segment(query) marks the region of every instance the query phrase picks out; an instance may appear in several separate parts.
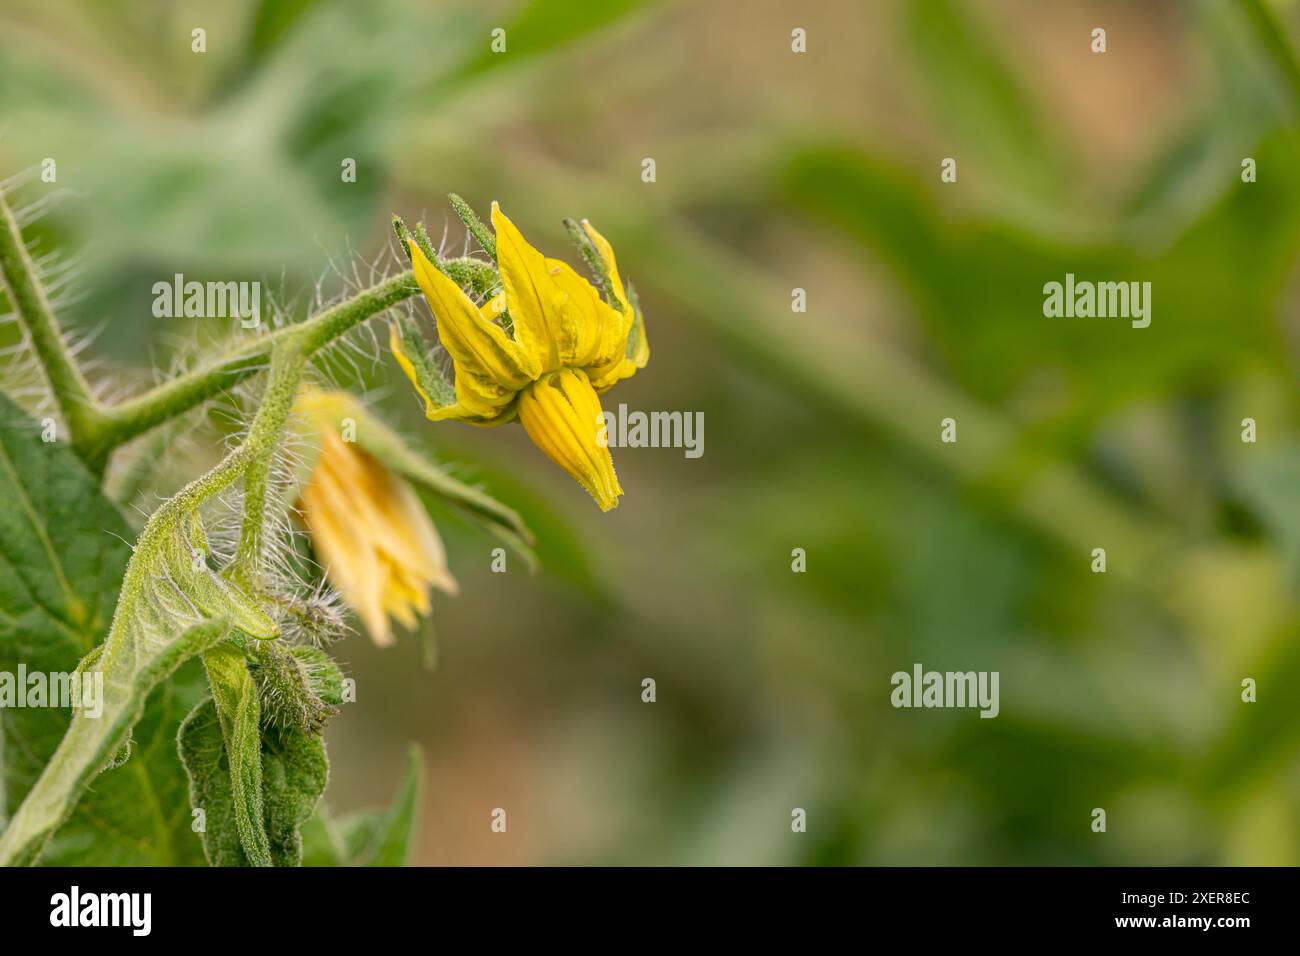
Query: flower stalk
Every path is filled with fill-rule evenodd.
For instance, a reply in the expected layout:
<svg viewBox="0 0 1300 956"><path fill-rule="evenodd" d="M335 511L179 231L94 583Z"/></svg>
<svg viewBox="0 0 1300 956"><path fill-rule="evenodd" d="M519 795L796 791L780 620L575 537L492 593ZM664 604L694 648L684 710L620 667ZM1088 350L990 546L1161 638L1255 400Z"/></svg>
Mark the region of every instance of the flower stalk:
<svg viewBox="0 0 1300 956"><path fill-rule="evenodd" d="M71 432L71 447L95 474L102 472L112 451L154 427L180 415L265 368L273 352L286 341L295 340L304 360L368 319L419 293L413 277L405 272L382 281L296 325L285 327L237 346L206 365L161 384L143 394L109 407L96 401L53 314L50 303L21 236L19 225L4 197L0 194L0 283L22 322L60 411Z"/></svg>
<svg viewBox="0 0 1300 956"><path fill-rule="evenodd" d="M22 239L20 228L4 196L0 192L0 278L12 305L29 337L63 417L72 431L74 449L81 453L82 447L78 443L82 436L93 435L102 425L102 415L55 319L44 288L37 278L35 267Z"/></svg>
<svg viewBox="0 0 1300 956"><path fill-rule="evenodd" d="M209 364L168 381L141 395L104 410L102 425L87 448L95 458L106 458L113 450L139 435L193 408L253 374L262 371L274 350L289 339L295 340L305 359L367 320L418 293L418 288L408 272L384 280L299 324L280 329L238 346Z"/></svg>
<svg viewBox="0 0 1300 956"><path fill-rule="evenodd" d="M244 498L244 514L234 566L235 581L247 590L252 590L261 572L264 536L263 532L270 465L286 420L290 412L306 361L306 357L300 344L301 334L281 343L275 351L260 407L248 434L240 449L246 452L246 463L243 474Z"/></svg>

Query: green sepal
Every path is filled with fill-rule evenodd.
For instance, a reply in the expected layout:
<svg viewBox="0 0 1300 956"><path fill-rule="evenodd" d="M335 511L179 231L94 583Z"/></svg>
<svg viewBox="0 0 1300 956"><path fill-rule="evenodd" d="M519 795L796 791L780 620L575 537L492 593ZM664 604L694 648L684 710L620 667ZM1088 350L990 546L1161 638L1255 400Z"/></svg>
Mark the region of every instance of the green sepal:
<svg viewBox="0 0 1300 956"><path fill-rule="evenodd" d="M448 198L454 210L467 229L493 261L497 261L496 241L492 232L480 219L464 199L455 193L449 193Z"/></svg>
<svg viewBox="0 0 1300 956"><path fill-rule="evenodd" d="M394 319L402 356L411 364L417 384L438 408L456 404L456 389L430 360L433 349L416 322L409 315L399 315Z"/></svg>

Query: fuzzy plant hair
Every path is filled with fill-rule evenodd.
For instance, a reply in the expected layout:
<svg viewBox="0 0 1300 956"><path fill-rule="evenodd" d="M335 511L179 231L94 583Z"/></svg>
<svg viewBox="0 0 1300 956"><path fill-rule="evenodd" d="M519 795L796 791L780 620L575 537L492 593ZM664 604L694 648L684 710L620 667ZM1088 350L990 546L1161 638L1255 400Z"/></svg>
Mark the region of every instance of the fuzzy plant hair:
<svg viewBox="0 0 1300 956"><path fill-rule="evenodd" d="M24 230L69 193L51 193L26 205L10 200L35 178L30 171L0 183L0 325L12 342L0 353L5 425L44 425L54 440L26 447L34 467L76 471L72 478L123 531L128 528L111 501L135 516L135 534L106 627L76 669L103 676L103 714L93 720L79 709L6 825L0 800L0 865L36 862L101 771L132 759L132 731L151 704L151 693L193 658L202 662L207 692L175 731L195 810L207 814L202 850L210 863L291 864L302 859L300 828L315 811L329 773L320 733L344 701L347 679L326 650L349 630L344 606L312 558L296 508L297 491L317 452L309 428L295 419L294 402L303 387L338 388L342 379L357 380L385 356L372 320L388 314L397 323L414 323L410 304L419 291L406 260L391 246L370 263L349 252L306 295L275 294L264 325L213 341L172 336L166 369L146 379L93 362L94 333L69 333L58 319L74 302L76 263L29 243ZM366 427L374 452L425 496L438 497L529 557L531 537L516 513L408 446L404 436L376 421ZM494 292L495 270L467 252L451 260L433 248L421 224L420 240L478 302ZM157 482L216 442L221 457L205 474L185 476L180 489L164 496Z"/></svg>

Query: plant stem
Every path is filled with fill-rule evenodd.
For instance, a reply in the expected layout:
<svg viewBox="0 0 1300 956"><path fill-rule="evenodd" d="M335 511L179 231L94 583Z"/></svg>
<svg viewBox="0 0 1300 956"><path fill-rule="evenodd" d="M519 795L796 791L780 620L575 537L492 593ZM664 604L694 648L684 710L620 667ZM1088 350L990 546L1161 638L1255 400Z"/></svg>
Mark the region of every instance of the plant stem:
<svg viewBox="0 0 1300 956"><path fill-rule="evenodd" d="M92 396L88 384L75 361L53 314L47 295L36 275L35 267L24 244L19 226L4 197L0 193L0 278L14 308L28 334L65 421L71 430L73 447L80 453L83 447L82 442L94 434L100 423L102 412Z"/></svg>
<svg viewBox="0 0 1300 956"><path fill-rule="evenodd" d="M291 338L298 343L304 358L309 358L321 348L369 318L418 293L418 287L409 273L401 273L379 283L299 324L279 329L240 346L207 365L166 382L143 394L104 411L102 426L89 450L93 460L102 460L117 447L159 424L185 412L249 376L263 369L275 348Z"/></svg>
<svg viewBox="0 0 1300 956"><path fill-rule="evenodd" d="M71 446L93 472L101 473L111 452L131 439L188 410L264 368L273 351L284 342L294 340L304 359L367 319L416 294L419 288L408 271L386 279L298 325L285 327L238 346L211 363L157 386L148 392L108 409L97 403L60 330L10 207L0 194L0 280L28 334L60 410L71 431Z"/></svg>
<svg viewBox="0 0 1300 956"><path fill-rule="evenodd" d="M236 583L247 590L253 590L262 562L263 529L270 462L277 447L282 429L292 407L306 359L301 341L305 333L304 328L298 328L298 335L281 343L272 355L271 368L259 408L245 440L240 447L246 462L243 478L245 511L233 570Z"/></svg>

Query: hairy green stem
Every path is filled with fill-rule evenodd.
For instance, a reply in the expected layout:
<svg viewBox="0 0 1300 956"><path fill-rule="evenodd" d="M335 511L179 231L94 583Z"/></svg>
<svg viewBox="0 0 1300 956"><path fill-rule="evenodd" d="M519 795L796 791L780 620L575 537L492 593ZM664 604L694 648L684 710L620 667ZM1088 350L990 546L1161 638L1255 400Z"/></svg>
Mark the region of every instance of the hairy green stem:
<svg viewBox="0 0 1300 956"><path fill-rule="evenodd" d="M101 460L125 442L217 395L224 390L264 368L273 351L287 340L296 341L305 359L364 321L417 294L418 287L408 272L387 279L297 325L285 327L241 345L206 365L166 382L143 394L103 411L103 427L99 429L89 450L94 459Z"/></svg>
<svg viewBox="0 0 1300 956"><path fill-rule="evenodd" d="M127 441L179 415L266 367L269 357L283 343L293 340L306 358L366 320L419 293L418 287L408 271L389 278L297 325L288 326L239 345L209 363L110 408L97 403L63 336L23 241L20 228L5 199L0 194L0 282L24 326L60 410L71 431L72 448L94 473L101 473L110 454Z"/></svg>
<svg viewBox="0 0 1300 956"><path fill-rule="evenodd" d="M0 277L11 303L28 334L65 421L71 430L73 447L81 453L83 439L93 434L99 426L102 415L55 319L47 296L24 244L19 226L4 197L0 193Z"/></svg>
<svg viewBox="0 0 1300 956"><path fill-rule="evenodd" d="M306 337L306 326L298 329L298 335L279 344L272 358L271 368L260 406L241 449L247 456L243 478L245 511L234 567L234 580L247 590L251 589L261 569L263 536L269 470L285 421L290 413L306 361L302 340Z"/></svg>

